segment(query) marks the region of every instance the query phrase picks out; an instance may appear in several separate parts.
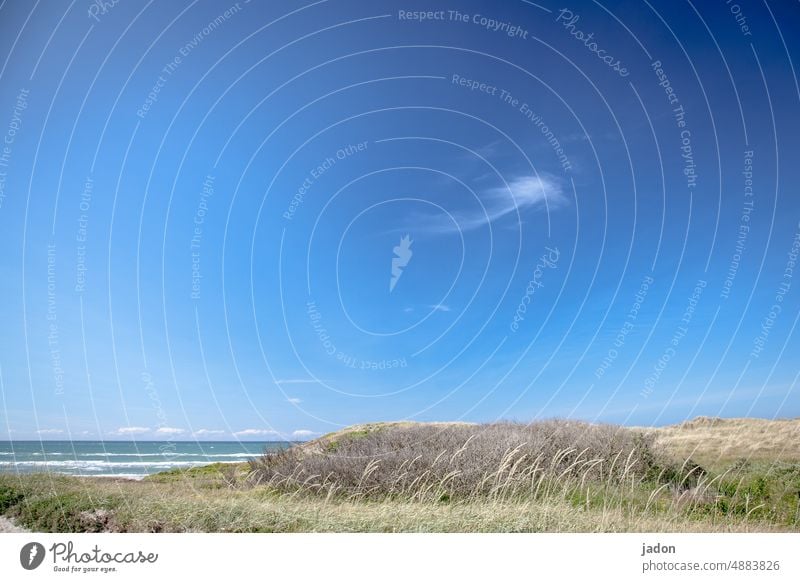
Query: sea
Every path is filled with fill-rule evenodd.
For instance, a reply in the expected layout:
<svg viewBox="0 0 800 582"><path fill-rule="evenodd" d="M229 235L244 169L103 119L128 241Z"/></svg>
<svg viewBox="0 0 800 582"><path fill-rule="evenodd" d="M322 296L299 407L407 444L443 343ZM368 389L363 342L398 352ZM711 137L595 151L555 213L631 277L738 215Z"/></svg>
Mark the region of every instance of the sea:
<svg viewBox="0 0 800 582"><path fill-rule="evenodd" d="M150 474L177 468L186 468L221 462L243 462L259 456L264 452L285 449L293 444L286 442L245 442L107 441L0 441L0 474L16 473L49 472L75 476L110 477L140 479Z"/></svg>

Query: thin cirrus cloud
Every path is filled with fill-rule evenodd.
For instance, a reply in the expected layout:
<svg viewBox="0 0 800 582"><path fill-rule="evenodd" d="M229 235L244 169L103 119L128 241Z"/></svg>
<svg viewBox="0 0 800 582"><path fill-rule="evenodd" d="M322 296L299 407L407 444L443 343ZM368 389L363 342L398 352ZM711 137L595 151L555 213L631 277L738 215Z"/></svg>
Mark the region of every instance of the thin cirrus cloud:
<svg viewBox="0 0 800 582"><path fill-rule="evenodd" d="M249 428L232 433L235 437L262 437L267 436L284 438L280 433L274 430ZM298 440L307 439L319 434L313 431L304 429L299 429L291 432L291 438Z"/></svg>
<svg viewBox="0 0 800 582"><path fill-rule="evenodd" d="M121 427L117 429L116 434L121 435L130 435L143 434L151 431L148 427L129 426L127 427Z"/></svg>
<svg viewBox="0 0 800 582"><path fill-rule="evenodd" d="M39 429L41 430L37 430L37 434L42 435L46 435L63 434L64 431L60 429Z"/></svg>
<svg viewBox="0 0 800 582"><path fill-rule="evenodd" d="M264 436L270 435L274 436L278 434L275 430L247 428L233 433L234 436L239 437Z"/></svg>
<svg viewBox="0 0 800 582"><path fill-rule="evenodd" d="M178 435L187 432L183 429L170 427L161 427L156 430L156 434L167 435Z"/></svg>
<svg viewBox="0 0 800 582"><path fill-rule="evenodd" d="M505 184L484 190L479 198L483 208L457 212L451 212L450 216L439 214L417 218L417 228L432 234L446 234L461 231L471 231L487 226L515 212L522 214L530 210L544 209L551 211L565 206L569 202L561 181L557 176L542 172L532 176L520 176L512 179Z"/></svg>
<svg viewBox="0 0 800 582"><path fill-rule="evenodd" d="M202 428L204 429L199 429L193 432L193 436L197 437L210 436L216 436L225 434L225 430L212 429L208 429Z"/></svg>
<svg viewBox="0 0 800 582"><path fill-rule="evenodd" d="M292 404L299 404L303 401L299 398L293 397L289 397L288 399L287 397L287 401Z"/></svg>

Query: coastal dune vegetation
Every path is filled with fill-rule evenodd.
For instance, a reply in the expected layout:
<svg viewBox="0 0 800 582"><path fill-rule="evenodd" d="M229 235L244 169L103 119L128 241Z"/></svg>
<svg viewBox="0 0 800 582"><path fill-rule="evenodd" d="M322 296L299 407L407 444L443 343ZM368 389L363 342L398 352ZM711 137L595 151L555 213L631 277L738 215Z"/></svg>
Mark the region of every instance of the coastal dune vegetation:
<svg viewBox="0 0 800 582"><path fill-rule="evenodd" d="M610 426L596 426L575 422L552 421L528 425L507 423L486 425L400 425L351 431L312 444L315 450L299 447L265 455L250 462L251 478L255 484L278 490L357 500L404 499L422 502L489 500L547 499L557 492L563 497L607 487L628 487L659 470L651 445L653 438Z"/></svg>
<svg viewBox="0 0 800 582"><path fill-rule="evenodd" d="M330 532L403 531L456 532L579 531L800 531L800 421L700 419L665 429L640 429L557 420L525 424L512 423L472 424L379 423L353 427L286 450L269 452L247 463L214 465L154 474L141 481L68 477L49 474L0 476L0 513L12 517L18 525L37 531L181 532L186 531L271 532L322 531ZM739 449L729 446L733 427L765 443L739 442Z"/></svg>

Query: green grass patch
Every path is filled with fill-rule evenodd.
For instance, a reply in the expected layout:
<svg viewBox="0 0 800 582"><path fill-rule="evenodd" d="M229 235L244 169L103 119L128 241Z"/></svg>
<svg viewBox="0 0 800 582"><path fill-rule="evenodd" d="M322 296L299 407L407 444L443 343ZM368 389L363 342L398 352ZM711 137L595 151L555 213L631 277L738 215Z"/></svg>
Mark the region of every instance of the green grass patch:
<svg viewBox="0 0 800 582"><path fill-rule="evenodd" d="M7 512L14 506L20 503L24 498L24 496L20 490L12 486L0 484L0 514L3 514Z"/></svg>
<svg viewBox="0 0 800 582"><path fill-rule="evenodd" d="M145 477L144 481L156 483L184 482L186 481L203 482L220 485L224 484L222 478L232 474L238 478L244 477L248 471L248 467L247 463L214 463L212 464L189 468L178 468L161 472Z"/></svg>

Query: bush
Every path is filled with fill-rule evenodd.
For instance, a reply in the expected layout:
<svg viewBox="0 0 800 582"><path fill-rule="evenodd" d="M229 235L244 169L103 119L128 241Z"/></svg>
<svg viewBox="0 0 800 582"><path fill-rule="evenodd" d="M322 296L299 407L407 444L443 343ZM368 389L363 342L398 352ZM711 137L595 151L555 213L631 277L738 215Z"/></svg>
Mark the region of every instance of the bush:
<svg viewBox="0 0 800 582"><path fill-rule="evenodd" d="M320 448L298 447L279 452L268 453L251 463L251 482L284 490L313 492L318 494L378 498L394 497L445 502L478 496L504 498L545 494L554 483L579 485L591 482L635 482L645 479L659 467L651 438L619 427L570 421L548 421L533 424L499 423L483 425L410 425L357 434L357 439L345 433L333 445Z"/></svg>
<svg viewBox="0 0 800 582"><path fill-rule="evenodd" d="M24 495L16 489L5 485L0 485L0 514L6 513L9 509L18 504L24 499Z"/></svg>

